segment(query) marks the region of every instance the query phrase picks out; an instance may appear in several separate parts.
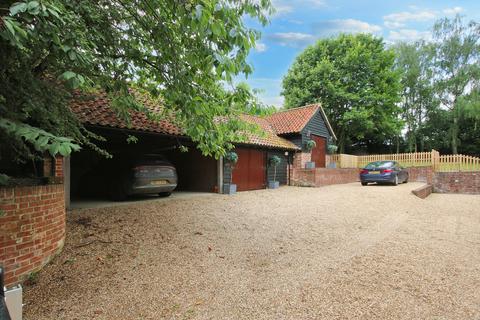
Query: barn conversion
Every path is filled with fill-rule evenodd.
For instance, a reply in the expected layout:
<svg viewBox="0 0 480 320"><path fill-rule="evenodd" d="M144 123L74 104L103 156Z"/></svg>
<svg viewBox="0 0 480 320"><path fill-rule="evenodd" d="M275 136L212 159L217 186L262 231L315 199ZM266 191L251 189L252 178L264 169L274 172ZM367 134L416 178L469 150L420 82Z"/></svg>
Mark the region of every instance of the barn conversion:
<svg viewBox="0 0 480 320"><path fill-rule="evenodd" d="M321 106L317 104L281 111L268 116L243 116L244 121L258 125L263 134L248 133L245 141L234 146L239 159L233 171L224 163L223 159L216 159L202 155L195 145L175 123L174 119L166 118L154 121L141 112L131 110L128 123L111 108L111 99L105 94L99 93L87 99L75 99L71 106L72 111L88 130L107 139L98 144L117 158L145 153L163 154L173 163L177 170L179 179L178 189L191 191L222 192L224 185L235 183L238 191L263 189L273 177L273 170L268 164L271 157L276 154L281 160L276 170L277 181L284 185L289 183L289 170L292 166L303 167L306 162L315 162L316 167L325 167L326 145L336 137ZM110 161L96 152L86 149L74 155L65 163L67 170L66 182L69 187L71 196L76 197L86 193L99 194L106 188L94 179L100 178L103 169ZM307 140L314 140L316 144L312 151L305 148ZM135 144L128 138L133 135L139 139ZM182 152L178 146L188 146L188 152ZM153 112L157 106L144 102Z"/></svg>

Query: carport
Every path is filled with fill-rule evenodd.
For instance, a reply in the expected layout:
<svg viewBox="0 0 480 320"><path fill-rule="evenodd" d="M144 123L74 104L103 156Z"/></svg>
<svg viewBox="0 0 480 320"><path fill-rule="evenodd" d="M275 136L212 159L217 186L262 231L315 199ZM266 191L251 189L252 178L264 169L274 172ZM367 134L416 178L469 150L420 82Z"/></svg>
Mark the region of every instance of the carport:
<svg viewBox="0 0 480 320"><path fill-rule="evenodd" d="M116 129L95 127L88 128L99 135L105 137L108 143L98 145L110 153L114 158L109 159L95 151L87 149L72 155L70 160L71 194L72 198L99 196L107 196L108 183L104 174L105 170L114 163L125 161L129 158L136 157L146 154L157 154L165 156L176 168L179 180L177 190L185 191L212 192L217 192L217 161L213 158L203 156L193 144L187 140L176 137L142 132L131 132ZM135 144L127 142L128 135L134 135L138 140ZM180 146L187 147L189 151L181 152Z"/></svg>
<svg viewBox="0 0 480 320"><path fill-rule="evenodd" d="M108 198L109 178L105 176L105 172L115 163L148 154L162 155L170 161L176 168L178 177L178 185L176 190L194 192L218 192L219 168L218 161L211 157L203 156L190 139L183 135L183 131L166 118L159 121L154 121L150 119L143 113L132 111L128 122L120 117L110 106L110 99L104 94L100 93L88 99L77 99L72 103L71 108L88 131L106 139L97 143L98 147L105 150L112 155L112 159L107 158L96 150L86 147L82 151L73 154L71 158L66 163L67 169L65 178L66 184L70 186L68 193L73 200L81 198ZM150 107L155 110L155 105ZM148 106L148 101L144 103Z"/></svg>
<svg viewBox="0 0 480 320"><path fill-rule="evenodd" d="M277 154L282 160L277 169L277 180L282 184L288 184L289 166L292 162L293 153L301 149L295 144L279 136L265 118L254 116L243 116L243 120L258 125L264 133L247 133L247 140L238 144L235 150L239 155L239 161L233 173L232 180L230 168L223 161L202 155L195 145L176 124L174 116L163 115L161 106L140 96L138 100L154 114L162 114L162 120L152 120L145 113L133 110L129 111L129 118L122 117L111 105L111 101L106 93L98 92L88 97L78 95L72 100L71 109L88 130L106 139L102 142L96 144L111 153L116 161L146 154L160 154L166 157L176 168L179 180L177 190L199 192L221 192L224 184L237 183L239 191L263 189L273 177L274 169L268 165L270 157ZM105 176L106 169L111 169L114 162L99 154L97 150L87 147L80 152L73 155L70 161L66 161L65 179L67 188L67 205L69 194L74 199L80 197L106 197L109 189L108 183L109 178Z"/></svg>

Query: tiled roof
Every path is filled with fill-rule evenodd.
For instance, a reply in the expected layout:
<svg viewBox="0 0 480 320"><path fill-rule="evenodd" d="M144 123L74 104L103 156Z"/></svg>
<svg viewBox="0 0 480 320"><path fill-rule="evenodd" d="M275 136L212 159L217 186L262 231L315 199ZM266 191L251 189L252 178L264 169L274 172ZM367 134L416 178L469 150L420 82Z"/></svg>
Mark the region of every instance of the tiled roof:
<svg viewBox="0 0 480 320"><path fill-rule="evenodd" d="M277 134L299 133L306 125L320 107L318 104L313 104L302 107L287 110L274 113L266 118L271 125L274 129Z"/></svg>
<svg viewBox="0 0 480 320"><path fill-rule="evenodd" d="M247 132L247 139L246 144L250 144L263 146L294 150L299 149L295 144L284 138L278 136L275 131L271 126L267 119L256 116L247 115L243 115L241 119L247 122L258 125L262 130L264 134L259 133L255 133Z"/></svg>
<svg viewBox="0 0 480 320"><path fill-rule="evenodd" d="M142 131L178 136L184 135L183 130L174 124L174 121L163 120L155 121L147 117L144 113L137 111L130 111L130 125L117 115L111 106L111 102L106 93L100 92L89 96L81 95L77 95L70 105L71 109L82 123L92 125L114 128L128 129ZM258 117L244 115L242 119L248 122L257 124L266 134L254 133L247 133L247 140L245 144L284 149L298 149L298 147L289 141L281 137L277 136L274 130L265 119ZM146 99L140 99L142 103L154 112L161 113L161 108L150 101Z"/></svg>
<svg viewBox="0 0 480 320"><path fill-rule="evenodd" d="M117 115L110 105L111 102L105 93L100 92L90 96L81 96L77 95L70 105L71 109L82 123L107 127L128 129L151 132L170 135L183 135L183 130L174 124L173 121L163 120L156 121L148 118L145 113L133 110L129 111L130 117L130 125ZM161 110L158 105L154 105L145 99L140 99L143 104L155 113L159 114Z"/></svg>
<svg viewBox="0 0 480 320"><path fill-rule="evenodd" d="M336 139L335 134L322 107L320 104L311 104L305 106L286 110L284 111L280 111L266 117L265 119L267 120L278 135L293 133L300 133L314 115L319 110L331 135Z"/></svg>

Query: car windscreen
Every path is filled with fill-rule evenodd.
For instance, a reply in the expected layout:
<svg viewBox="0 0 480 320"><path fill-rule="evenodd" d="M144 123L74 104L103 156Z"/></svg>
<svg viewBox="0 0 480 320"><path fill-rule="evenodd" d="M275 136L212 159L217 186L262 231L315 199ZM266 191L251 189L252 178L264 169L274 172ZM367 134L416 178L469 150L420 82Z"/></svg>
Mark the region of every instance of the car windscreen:
<svg viewBox="0 0 480 320"><path fill-rule="evenodd" d="M370 170L378 169L382 169L389 168L394 166L394 162L390 161L378 161L370 163L364 168Z"/></svg>
<svg viewBox="0 0 480 320"><path fill-rule="evenodd" d="M164 156L160 155L143 155L134 160L134 164L137 165L171 165L170 163Z"/></svg>

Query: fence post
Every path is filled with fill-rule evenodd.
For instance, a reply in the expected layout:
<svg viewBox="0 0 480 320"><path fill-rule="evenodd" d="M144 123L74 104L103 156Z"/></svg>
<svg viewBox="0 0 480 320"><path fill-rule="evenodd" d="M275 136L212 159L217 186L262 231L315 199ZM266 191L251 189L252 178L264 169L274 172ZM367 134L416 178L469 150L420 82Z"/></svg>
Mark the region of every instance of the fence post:
<svg viewBox="0 0 480 320"><path fill-rule="evenodd" d="M436 172L438 168L439 156L439 152L434 149L432 149L431 154L431 163L433 171Z"/></svg>

